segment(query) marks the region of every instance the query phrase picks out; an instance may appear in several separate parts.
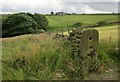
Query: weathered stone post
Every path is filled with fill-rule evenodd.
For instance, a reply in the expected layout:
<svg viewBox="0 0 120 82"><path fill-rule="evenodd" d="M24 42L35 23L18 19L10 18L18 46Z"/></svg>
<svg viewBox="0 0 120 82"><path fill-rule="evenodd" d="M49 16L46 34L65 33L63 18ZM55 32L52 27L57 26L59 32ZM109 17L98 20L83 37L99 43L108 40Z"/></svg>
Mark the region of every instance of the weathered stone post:
<svg viewBox="0 0 120 82"><path fill-rule="evenodd" d="M86 30L82 31L80 30L76 30L74 29L71 33L70 31L69 37L70 43L71 41L72 49L72 53L73 51L72 57L73 59L76 63L75 62L76 66L76 70L77 70L79 74L78 75L82 78L80 79L84 79L84 77L89 71L90 70L91 70L93 62L96 62L97 56L97 46L99 42L99 34L97 30ZM94 67L93 68L94 70Z"/></svg>

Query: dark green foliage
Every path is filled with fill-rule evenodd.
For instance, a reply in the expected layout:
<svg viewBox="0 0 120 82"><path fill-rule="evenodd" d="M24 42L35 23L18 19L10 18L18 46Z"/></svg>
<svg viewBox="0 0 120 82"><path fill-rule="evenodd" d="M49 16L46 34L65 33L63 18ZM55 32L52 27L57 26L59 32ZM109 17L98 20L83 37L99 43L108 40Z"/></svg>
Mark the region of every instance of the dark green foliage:
<svg viewBox="0 0 120 82"><path fill-rule="evenodd" d="M71 13L67 13L67 15L71 15Z"/></svg>
<svg viewBox="0 0 120 82"><path fill-rule="evenodd" d="M98 26L102 26L107 24L107 22L105 21L100 21L99 23L98 21Z"/></svg>
<svg viewBox="0 0 120 82"><path fill-rule="evenodd" d="M26 13L26 14L34 19L37 23L39 27L39 29L47 30L46 29L46 27L48 24L49 23L46 17L43 15L35 13L34 15L30 13Z"/></svg>
<svg viewBox="0 0 120 82"><path fill-rule="evenodd" d="M33 17L33 18L37 23L39 26L39 28L43 28L41 29L46 30L46 27L48 24L49 23L46 17L40 14L36 14L36 12Z"/></svg>
<svg viewBox="0 0 120 82"><path fill-rule="evenodd" d="M52 10L51 15L54 15L54 12Z"/></svg>
<svg viewBox="0 0 120 82"><path fill-rule="evenodd" d="M27 15L33 18L34 15L30 13L26 13Z"/></svg>
<svg viewBox="0 0 120 82"><path fill-rule="evenodd" d="M24 34L34 33L38 30L37 26L38 27L37 23L32 19L33 18L23 13L16 13L18 14L13 14L8 17L4 20L1 22L3 22L2 25L2 37L8 37Z"/></svg>
<svg viewBox="0 0 120 82"><path fill-rule="evenodd" d="M34 15L30 13L22 13L24 12L21 13L13 14L9 16L5 19L2 20L2 30L3 28L2 33L2 37L10 37L24 34L37 33L43 32L42 29L45 30L46 30L46 26L48 25L48 21L46 17L42 15L38 14L34 14Z"/></svg>
<svg viewBox="0 0 120 82"><path fill-rule="evenodd" d="M79 27L83 25L83 23L82 22L78 22L72 25L74 27Z"/></svg>
<svg viewBox="0 0 120 82"><path fill-rule="evenodd" d="M57 13L54 14L57 15Z"/></svg>

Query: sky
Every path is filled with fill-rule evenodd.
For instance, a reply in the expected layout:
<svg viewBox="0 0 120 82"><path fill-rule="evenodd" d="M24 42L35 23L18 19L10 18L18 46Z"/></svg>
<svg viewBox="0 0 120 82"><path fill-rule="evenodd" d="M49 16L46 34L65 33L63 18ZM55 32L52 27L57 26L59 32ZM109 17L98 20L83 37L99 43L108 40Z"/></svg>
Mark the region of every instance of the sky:
<svg viewBox="0 0 120 82"><path fill-rule="evenodd" d="M105 13L118 12L118 4L119 0L0 0L0 14L3 13L7 14L8 13L13 13L24 12L37 13L46 14L50 14L51 11L56 12L54 13L58 12L63 11L67 13L80 13L78 14L85 13Z"/></svg>

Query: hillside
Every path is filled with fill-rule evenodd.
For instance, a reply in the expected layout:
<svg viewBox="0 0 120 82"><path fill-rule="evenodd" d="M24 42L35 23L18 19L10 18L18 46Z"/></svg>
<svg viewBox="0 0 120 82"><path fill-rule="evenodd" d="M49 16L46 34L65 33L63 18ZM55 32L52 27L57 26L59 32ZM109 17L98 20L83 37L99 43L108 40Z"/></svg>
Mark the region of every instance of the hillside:
<svg viewBox="0 0 120 82"><path fill-rule="evenodd" d="M78 22L82 22L84 26L93 25L95 25L99 22L104 21L108 23L117 22L118 22L118 15L116 14L112 15L114 14L106 15L98 15L94 14L96 15L71 15L57 16L46 16L49 22L49 26L47 27L48 31L62 30L60 29L68 27ZM4 15L3 14L2 19L6 19L9 15ZM1 15L0 18L1 20Z"/></svg>
<svg viewBox="0 0 120 82"><path fill-rule="evenodd" d="M48 29L52 30L56 30L61 28L65 28L71 25L72 25L77 22L82 22L84 26L85 25L94 25L101 21L106 21L107 23L116 22L118 21L118 15L66 15L64 16L45 16L47 17L49 21L49 25Z"/></svg>
<svg viewBox="0 0 120 82"><path fill-rule="evenodd" d="M71 67L74 67L74 63L72 63L72 58L70 54L71 54L70 45L69 45L62 40L53 39L55 32L44 32L46 33L34 34L27 34L14 37L6 38L0 38L0 41L2 41L2 48L0 52L2 52L2 76L3 80L27 80L44 80L51 79L64 80L79 79L79 76L76 75L80 72L76 72L78 71L71 72L71 70L75 70ZM100 65L98 65L98 71L86 76L85 79L90 80L92 79L101 80L101 79L108 80L112 79L113 80L118 78L118 71L117 67L118 51L118 26L113 24L112 26L107 25L94 28L85 28L88 29L97 29L99 33L99 38L100 38L99 42L98 51L98 59L97 59ZM77 22L83 22L83 25L87 26L88 25L94 25L101 21L105 21L108 23L110 23L118 21L117 16L118 15L66 15L64 16L45 16L48 18L49 22L48 31L60 30L67 27L72 25ZM67 34L66 30L63 34ZM3 17L4 18L7 16Z"/></svg>
<svg viewBox="0 0 120 82"><path fill-rule="evenodd" d="M52 39L52 36L51 36L46 33L41 33L43 34L32 34L19 36L11 38L7 38L1 39L3 44L2 49L2 54L3 70L3 74L2 76L4 80L7 79L13 79L11 80L22 79L20 80L27 79L34 80L39 79L43 80L48 79L65 79L65 80L80 78L73 76L74 77L70 77L64 72L70 73L70 75L74 75L65 66L70 64L64 64L63 60L69 61L70 48L63 48L63 42ZM105 62L107 63L103 63L107 66L112 65L112 68L110 67L106 69L100 73L96 73L86 77L85 79L108 79L106 80L113 79L117 79L117 71L116 64L114 65L111 61L115 60L117 54L116 49L118 44L117 43L118 36L117 32L118 30L118 26L109 26L111 27L95 28L99 31L100 35L100 44L98 50L98 54L101 59L102 56L102 58L101 62ZM111 49L111 51L108 50ZM111 76L108 75L111 74ZM112 58L111 56L112 54ZM39 70L38 68L39 66Z"/></svg>

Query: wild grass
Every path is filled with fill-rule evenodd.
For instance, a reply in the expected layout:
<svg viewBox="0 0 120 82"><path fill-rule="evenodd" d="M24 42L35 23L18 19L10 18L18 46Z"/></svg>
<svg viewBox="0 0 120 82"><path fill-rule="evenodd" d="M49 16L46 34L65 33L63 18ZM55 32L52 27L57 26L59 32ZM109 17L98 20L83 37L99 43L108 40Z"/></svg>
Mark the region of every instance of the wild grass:
<svg viewBox="0 0 120 82"><path fill-rule="evenodd" d="M79 76L76 75L78 74L74 69L74 62L71 57L71 53L70 46L68 43L64 43L62 40L58 40L51 38L54 36L51 36L45 33L41 33L43 34L25 35L19 36L11 38L6 38L2 39L2 64L2 79L5 80L48 80L53 79L62 80L79 79ZM119 56L118 53L118 44L117 35L116 33L117 27L109 27L111 28L106 27L104 28L97 28L100 34L100 42L98 48L98 59L100 64L99 71L101 72L108 67L112 65L117 63L116 59L117 60ZM101 69L101 66L105 67L103 68L105 69ZM111 37L107 36L111 34L112 35ZM110 31L114 31L115 29L115 33ZM105 31L107 31L106 35L105 32Z"/></svg>
<svg viewBox="0 0 120 82"><path fill-rule="evenodd" d="M43 34L39 35L32 35L17 37L14 39L7 39L3 40L3 57L2 62L3 60L3 79L10 79L14 80L21 79L42 79L40 80L48 79L57 78L61 77L58 72L60 71L60 75L62 73L62 70L60 70L58 70L64 66L61 65L65 65L63 63L64 57L68 57L65 55L69 55L70 50L63 48L63 42L59 41L57 41L53 39L47 35ZM9 43L11 44L7 44L7 41L11 42ZM8 76L11 75L11 77Z"/></svg>

